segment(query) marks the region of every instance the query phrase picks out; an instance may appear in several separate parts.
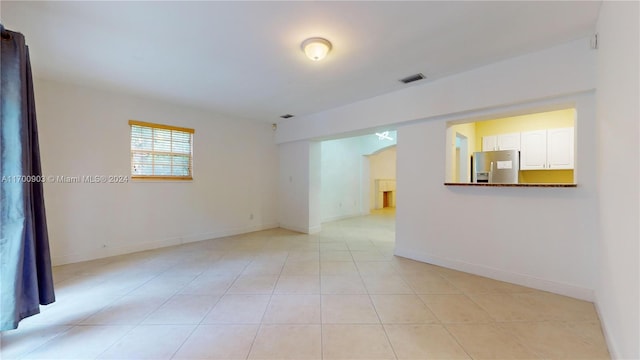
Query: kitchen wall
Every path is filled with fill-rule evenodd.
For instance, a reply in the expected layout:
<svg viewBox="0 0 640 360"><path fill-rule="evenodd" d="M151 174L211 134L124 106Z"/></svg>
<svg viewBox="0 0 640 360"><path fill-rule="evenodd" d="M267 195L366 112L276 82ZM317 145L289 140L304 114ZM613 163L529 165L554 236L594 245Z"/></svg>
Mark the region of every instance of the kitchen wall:
<svg viewBox="0 0 640 360"><path fill-rule="evenodd" d="M576 116L575 109L567 109L515 116L501 118L475 122L476 136L476 146L474 151L482 151L482 136L503 134L546 129L573 127Z"/></svg>
<svg viewBox="0 0 640 360"><path fill-rule="evenodd" d="M56 176L109 175L129 175L130 167L129 119L194 128L194 180L186 182L139 181L120 184L46 183L44 189L52 259L55 265L86 260L269 228L277 227L276 209L278 200L273 190L277 187L278 148L273 143L273 132L270 124L258 124L213 114L187 107L57 82L36 79L35 90L43 173Z"/></svg>
<svg viewBox="0 0 640 360"><path fill-rule="evenodd" d="M276 138L285 148L289 142L394 125L398 126L397 165L397 201L396 254L584 299L593 299L594 279L594 246L598 232L595 160L595 102L593 92L595 88L596 52L590 49L588 39L581 39L557 47L499 62L473 70L319 113L280 123ZM578 187L569 189L497 188L462 188L445 186L445 135L447 122L505 117L561 109L571 107L577 108Z"/></svg>
<svg viewBox="0 0 640 360"><path fill-rule="evenodd" d="M471 182L471 172L470 168L471 157L477 146L476 143L476 125L474 121L469 123L454 124L447 127L446 134L446 152L445 156L448 160L446 164L446 168L445 172L446 176L446 182ZM458 150L461 154L456 153L457 143L456 139L458 133L467 139L466 151L464 150L464 146ZM468 168L465 176L460 177L460 170L464 167ZM466 164L459 161L461 157L468 159ZM455 171L457 167L459 171Z"/></svg>
<svg viewBox="0 0 640 360"><path fill-rule="evenodd" d="M482 151L482 137L486 136L546 129L575 127L576 109L564 109L560 110L546 112L481 121L475 123L476 135L476 147L474 151ZM529 170L527 171L520 171L520 183L574 183L574 170Z"/></svg>
<svg viewBox="0 0 640 360"><path fill-rule="evenodd" d="M598 183L600 232L598 238L596 266L599 274L596 283L596 303L608 341L612 359L640 359L640 249L639 244L640 234L639 223L640 217L639 200L640 168L638 158L640 151L640 108L640 70L640 30L639 23L640 6L638 2L614 2L604 1L601 6L597 29L599 36L597 83L598 125L596 142L588 146L598 146Z"/></svg>

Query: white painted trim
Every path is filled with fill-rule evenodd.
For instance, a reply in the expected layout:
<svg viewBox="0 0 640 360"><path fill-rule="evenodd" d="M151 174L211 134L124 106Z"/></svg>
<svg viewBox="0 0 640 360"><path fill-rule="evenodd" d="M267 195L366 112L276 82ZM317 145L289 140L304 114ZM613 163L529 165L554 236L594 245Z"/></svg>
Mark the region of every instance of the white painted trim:
<svg viewBox="0 0 640 360"><path fill-rule="evenodd" d="M482 276L497 280L537 289L571 297L591 302L595 301L594 290L563 283L538 278L523 274L515 273L481 265L430 255L409 249L396 247L395 251L395 255L431 264Z"/></svg>
<svg viewBox="0 0 640 360"><path fill-rule="evenodd" d="M91 260L149 250L201 241L214 239L229 236L244 234L268 229L279 228L278 224L268 224L256 225L245 227L238 227L210 233L193 234L175 238L164 239L114 247L107 246L98 251L76 253L52 257L52 265L55 266Z"/></svg>
<svg viewBox="0 0 640 360"><path fill-rule="evenodd" d="M610 354L611 359L623 359L618 353L615 346L614 347L613 337L607 326L609 324L605 321L602 321L605 319L602 314L600 309L599 302L596 297L594 304L596 312L600 321L601 327L606 344Z"/></svg>
<svg viewBox="0 0 640 360"><path fill-rule="evenodd" d="M335 216L334 216L327 218L322 219L322 223L343 220L362 216L367 214L360 213L362 212L358 212L356 213Z"/></svg>
<svg viewBox="0 0 640 360"><path fill-rule="evenodd" d="M316 234L320 232L322 228L321 225L317 225L317 226L310 227L307 232L307 234Z"/></svg>
<svg viewBox="0 0 640 360"><path fill-rule="evenodd" d="M288 230L306 234L312 234L319 233L321 230L321 225L305 228L292 225L282 224L282 223L278 226L281 228Z"/></svg>
<svg viewBox="0 0 640 360"><path fill-rule="evenodd" d="M289 225L281 223L279 225L280 228L296 232L303 233L307 233L308 231L308 229L292 225Z"/></svg>

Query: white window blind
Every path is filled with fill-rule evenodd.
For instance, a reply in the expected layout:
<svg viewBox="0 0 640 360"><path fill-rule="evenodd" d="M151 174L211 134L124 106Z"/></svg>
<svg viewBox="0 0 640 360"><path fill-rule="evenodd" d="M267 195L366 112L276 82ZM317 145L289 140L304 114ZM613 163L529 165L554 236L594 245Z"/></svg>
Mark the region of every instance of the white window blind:
<svg viewBox="0 0 640 360"><path fill-rule="evenodd" d="M131 130L131 174L133 179L151 178L155 179L192 180L193 162L193 129L156 124L130 120L129 123Z"/></svg>

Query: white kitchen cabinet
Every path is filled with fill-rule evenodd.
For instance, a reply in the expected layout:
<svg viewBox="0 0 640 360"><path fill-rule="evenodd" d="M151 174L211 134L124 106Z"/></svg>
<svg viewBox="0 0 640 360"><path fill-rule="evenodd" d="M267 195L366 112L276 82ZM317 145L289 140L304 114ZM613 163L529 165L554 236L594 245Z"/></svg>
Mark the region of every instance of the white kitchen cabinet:
<svg viewBox="0 0 640 360"><path fill-rule="evenodd" d="M508 134L504 134L498 135L497 142L498 150L520 150L521 144L521 133L510 133Z"/></svg>
<svg viewBox="0 0 640 360"><path fill-rule="evenodd" d="M496 135L493 135L489 136L483 136L482 139L482 151L493 151L497 150L497 137Z"/></svg>
<svg viewBox="0 0 640 360"><path fill-rule="evenodd" d="M494 135L488 136L484 136L482 139L482 151L508 150L520 150L520 133L509 133L507 134Z"/></svg>
<svg viewBox="0 0 640 360"><path fill-rule="evenodd" d="M521 133L521 153L520 166L521 170L540 170L563 169L574 169L574 128L558 128L525 132Z"/></svg>
<svg viewBox="0 0 640 360"><path fill-rule="evenodd" d="M574 128L560 128L556 129L547 129L547 159L548 169L574 169Z"/></svg>
<svg viewBox="0 0 640 360"><path fill-rule="evenodd" d="M521 139L520 168L522 170L540 170L545 169L547 160L546 159L546 142L547 130L535 130L537 131L521 132Z"/></svg>

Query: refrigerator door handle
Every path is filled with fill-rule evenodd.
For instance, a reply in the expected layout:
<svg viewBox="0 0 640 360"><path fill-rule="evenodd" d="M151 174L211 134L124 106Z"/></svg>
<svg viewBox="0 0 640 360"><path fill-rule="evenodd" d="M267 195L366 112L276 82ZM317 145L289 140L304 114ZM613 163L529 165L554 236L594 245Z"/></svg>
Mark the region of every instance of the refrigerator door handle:
<svg viewBox="0 0 640 360"><path fill-rule="evenodd" d="M489 183L493 183L493 178L492 180L493 173L494 163L492 160L490 163L490 168L488 180Z"/></svg>

